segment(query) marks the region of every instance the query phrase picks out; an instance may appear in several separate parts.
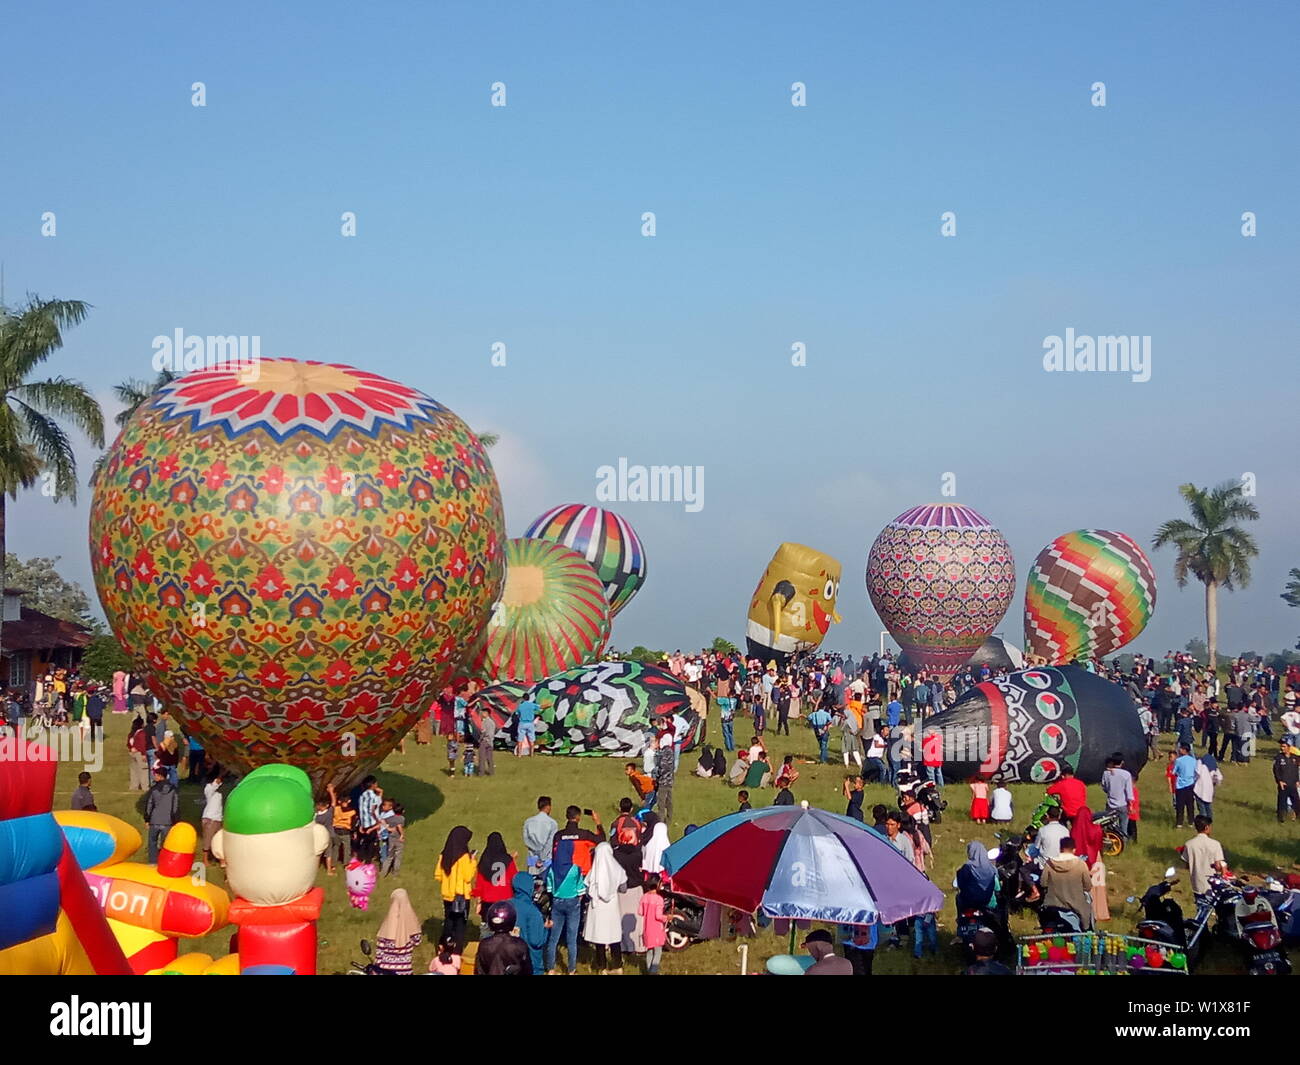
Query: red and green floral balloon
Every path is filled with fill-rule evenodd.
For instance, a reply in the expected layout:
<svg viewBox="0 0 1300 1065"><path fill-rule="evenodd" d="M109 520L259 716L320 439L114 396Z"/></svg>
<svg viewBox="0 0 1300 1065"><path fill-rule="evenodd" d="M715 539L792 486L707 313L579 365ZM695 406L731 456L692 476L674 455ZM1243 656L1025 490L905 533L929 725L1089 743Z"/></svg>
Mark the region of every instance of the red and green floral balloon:
<svg viewBox="0 0 1300 1065"><path fill-rule="evenodd" d="M306 769L316 785L343 784L381 762L453 674L465 649L479 639L503 584L505 535L499 487L483 446L455 413L414 389L350 366L274 358L253 365L197 371L167 385L135 412L111 448L95 489L89 532L95 580L110 626L160 699L216 761L244 770L272 761Z"/></svg>

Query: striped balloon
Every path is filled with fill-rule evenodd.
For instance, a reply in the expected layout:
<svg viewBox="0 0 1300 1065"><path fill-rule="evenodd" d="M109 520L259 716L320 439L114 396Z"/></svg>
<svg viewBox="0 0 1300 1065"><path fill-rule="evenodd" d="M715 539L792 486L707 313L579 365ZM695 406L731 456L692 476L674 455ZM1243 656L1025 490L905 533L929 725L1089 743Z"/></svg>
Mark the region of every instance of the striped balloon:
<svg viewBox="0 0 1300 1065"><path fill-rule="evenodd" d="M1058 537L1041 551L1028 575L1025 597L1025 651L1042 657L1050 664L1064 664L1081 657L1105 657L1137 638L1154 612L1156 597L1155 575L1148 557L1131 537L1119 532L1087 529L1070 532Z"/></svg>
<svg viewBox="0 0 1300 1065"><path fill-rule="evenodd" d="M630 601L644 582L646 574L645 554L638 536L627 521L617 514L599 507L579 504L564 504L547 511L532 522L524 533L525 537L551 541L565 546L584 556L597 572L614 616Z"/></svg>
<svg viewBox="0 0 1300 1065"><path fill-rule="evenodd" d="M611 616L601 583L588 562L578 553L546 540L519 538L507 540L505 548L506 578L501 598L487 627L487 640L475 663L475 672L495 680L533 684L556 673L598 660L610 635Z"/></svg>

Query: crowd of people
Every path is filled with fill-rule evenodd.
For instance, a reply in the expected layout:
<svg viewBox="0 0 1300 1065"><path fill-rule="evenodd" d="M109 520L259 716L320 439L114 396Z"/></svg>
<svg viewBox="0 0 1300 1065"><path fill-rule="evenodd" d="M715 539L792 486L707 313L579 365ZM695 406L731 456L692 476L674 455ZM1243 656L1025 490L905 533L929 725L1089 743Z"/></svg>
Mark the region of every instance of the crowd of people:
<svg viewBox="0 0 1300 1065"><path fill-rule="evenodd" d="M658 972L676 897L662 863L673 821L673 790L683 755L673 721L660 722L641 758L624 764L628 793L611 808L608 831L595 810L568 805L558 820L546 795L520 828L521 851L492 831L478 850L468 826L451 830L432 872L444 908L430 972L573 973L584 943L598 972ZM919 741L927 719L953 704L966 689L1010 669L1009 664L970 666L945 683L890 656L808 655L778 666L731 652L666 655L663 665L707 697L720 724L716 740L692 753L691 774L734 789L736 811L798 803L802 758L770 754L769 740L806 728L808 761L843 764L844 815L870 825L925 876L935 869L933 821L945 806L943 769ZM1172 823L1194 832L1184 847L1196 896L1226 859L1213 831L1215 797L1233 767L1254 759L1258 735L1280 740L1272 768L1278 822L1300 818L1300 666L1283 675L1259 662L1237 661L1219 675L1173 653L1163 663L1141 657L1085 664L1130 692L1155 752L1163 755ZM1072 913L1085 930L1108 918L1102 836L1083 785L1068 771L1047 789L1040 823L1004 841L997 868L1009 862L1036 875L999 876L982 843L971 841L956 880L958 906L975 901L1004 913L1025 900ZM128 729L129 788L143 793L149 860L155 861L167 832L180 818L179 775L203 788L201 831L204 860L215 863L210 842L222 823L223 793L235 780L158 707L140 706ZM345 793L322 796L315 814L333 842L321 861L328 876L368 862L384 877L401 873L406 839L406 809L372 774ZM471 722L468 707L475 685L444 691L412 733L418 746L444 740L449 774L491 777L503 745L490 714ZM838 937L810 934L805 941L814 974L869 974L878 949L909 948L917 959L938 951L936 916L929 913L890 927L844 927ZM36 713L15 693L7 700L7 722L30 718L91 728L120 701L106 688L61 671L42 681ZM376 940L375 971L407 974L425 933L406 890L394 890ZM1138 782L1116 752L1101 780L1105 819L1134 841L1144 815ZM1010 826L1017 817L1005 780L968 781L971 825ZM533 756L536 703L522 702L507 750L519 759ZM999 973L1002 946L972 942L972 972ZM91 774L80 774L72 808L96 809ZM894 799L864 810L868 783L895 788ZM753 928L753 915L724 914L726 928Z"/></svg>

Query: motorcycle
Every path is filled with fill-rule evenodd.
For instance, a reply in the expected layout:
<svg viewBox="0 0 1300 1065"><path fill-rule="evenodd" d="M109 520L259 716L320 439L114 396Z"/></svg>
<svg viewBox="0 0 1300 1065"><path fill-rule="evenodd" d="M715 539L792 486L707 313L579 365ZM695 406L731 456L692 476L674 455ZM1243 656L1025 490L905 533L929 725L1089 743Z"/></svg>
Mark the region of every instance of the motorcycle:
<svg viewBox="0 0 1300 1065"><path fill-rule="evenodd" d="M705 908L705 904L695 897L668 891L663 891L667 921L665 932L666 936L666 945L669 950L678 951L703 940L702 931Z"/></svg>
<svg viewBox="0 0 1300 1065"><path fill-rule="evenodd" d="M1234 925L1239 943L1244 952L1248 975L1290 975L1291 966L1283 945L1282 933L1272 906L1254 885L1238 885L1236 896L1232 901Z"/></svg>
<svg viewBox="0 0 1300 1065"><path fill-rule="evenodd" d="M373 961L359 962L354 960L349 963L349 968L345 975L381 975L378 967ZM361 953L367 958L371 957L372 949L369 940L361 939L360 944Z"/></svg>
<svg viewBox="0 0 1300 1065"><path fill-rule="evenodd" d="M1083 932L1081 916L1072 910L1054 906L1046 906L1039 909L1039 925L1043 934L1058 935L1069 935Z"/></svg>
<svg viewBox="0 0 1300 1065"><path fill-rule="evenodd" d="M1181 907L1168 893L1177 881L1176 870L1171 866L1165 871L1164 878L1148 888L1139 901L1143 910L1143 916L1136 926L1135 933L1138 937L1164 943L1179 949L1187 957L1187 968L1190 973L1200 962L1208 946L1208 940L1200 938L1210 912L1208 908L1191 920L1186 918Z"/></svg>
<svg viewBox="0 0 1300 1065"><path fill-rule="evenodd" d="M1102 852L1105 857L1114 857L1122 853L1126 844L1125 834L1120 829L1120 821L1118 813L1109 811L1104 811L1093 815L1093 822L1102 829L1103 839Z"/></svg>
<svg viewBox="0 0 1300 1065"><path fill-rule="evenodd" d="M1265 880L1263 895L1272 907L1276 916L1284 945L1293 946L1300 944L1300 888L1288 888L1272 876Z"/></svg>

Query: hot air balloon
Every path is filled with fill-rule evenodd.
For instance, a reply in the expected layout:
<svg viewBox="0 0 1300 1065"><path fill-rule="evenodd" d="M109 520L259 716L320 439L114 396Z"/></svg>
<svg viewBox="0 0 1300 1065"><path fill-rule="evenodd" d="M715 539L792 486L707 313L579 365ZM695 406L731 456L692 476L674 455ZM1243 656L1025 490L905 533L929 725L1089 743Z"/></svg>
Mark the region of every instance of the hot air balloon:
<svg viewBox="0 0 1300 1065"><path fill-rule="evenodd" d="M1004 616L1015 590L1015 569L1011 550L1001 532L970 507L952 504L933 504L911 508L889 523L874 540L867 562L866 583L873 606L908 659L946 682L967 662Z"/></svg>
<svg viewBox="0 0 1300 1065"><path fill-rule="evenodd" d="M541 707L536 719L536 750L540 753L589 756L606 755L634 757L642 753L651 740L658 721L668 715L674 719L683 751L693 748L703 734L703 698L666 669L637 662L604 662L559 673L534 686L528 694Z"/></svg>
<svg viewBox="0 0 1300 1065"><path fill-rule="evenodd" d="M503 682L483 687L468 697L466 709L470 739L475 743L479 742L483 716L491 716L496 724L495 748L507 750L513 749L515 743L514 718L517 708L528 690L528 686L512 682Z"/></svg>
<svg viewBox="0 0 1300 1065"><path fill-rule="evenodd" d="M1077 666L1027 668L973 686L953 706L926 720L922 742L925 752L942 757L944 777L949 782L980 778L1042 784L1059 778L1063 766L1069 765L1086 785L1100 782L1106 758L1118 751L1135 777L1147 759L1146 737L1133 699L1119 686Z"/></svg>
<svg viewBox="0 0 1300 1065"><path fill-rule="evenodd" d="M832 622L840 622L836 608L841 572L839 561L822 552L797 543L782 543L763 573L749 605L746 630L748 655L765 663L773 659L782 665L792 655L819 647Z"/></svg>
<svg viewBox="0 0 1300 1065"><path fill-rule="evenodd" d="M341 788L379 763L445 684L482 630L504 580L504 525L498 484L485 451L460 417L415 389L350 366L271 358L253 366L197 370L163 387L137 410L114 442L94 490L89 539L96 587L111 628L157 696L216 761L244 770L274 761L306 770L318 792L331 783Z"/></svg>
<svg viewBox="0 0 1300 1065"><path fill-rule="evenodd" d="M595 569L601 581L613 616L617 615L630 601L645 581L646 563L644 551L636 533L624 518L600 507L577 504L564 504L547 511L529 525L523 536L559 543L581 554Z"/></svg>
<svg viewBox="0 0 1300 1065"><path fill-rule="evenodd" d="M609 638L611 621L604 590L594 570L581 555L558 544L539 539L517 538L506 541L506 581L500 600L487 627L486 642L478 656L475 669L492 680L532 684L561 671L597 660Z"/></svg>
<svg viewBox="0 0 1300 1065"><path fill-rule="evenodd" d="M1155 609L1156 583L1150 560L1134 540L1120 532L1087 529L1070 532L1056 538L1039 553L1027 579L1025 595L1025 635L1027 651L1052 664L1112 654L1136 638L1147 624Z"/></svg>

